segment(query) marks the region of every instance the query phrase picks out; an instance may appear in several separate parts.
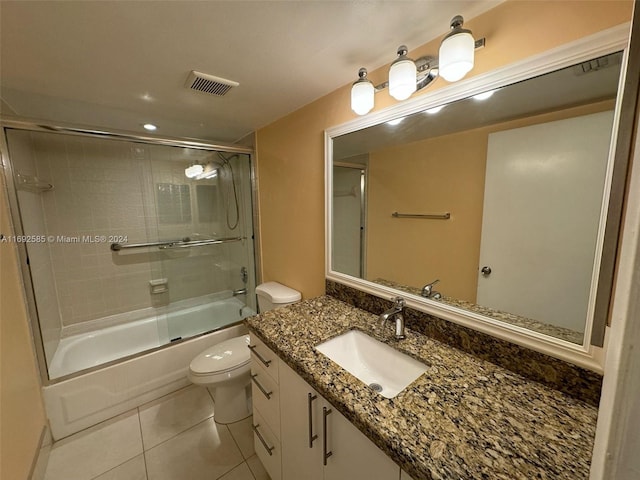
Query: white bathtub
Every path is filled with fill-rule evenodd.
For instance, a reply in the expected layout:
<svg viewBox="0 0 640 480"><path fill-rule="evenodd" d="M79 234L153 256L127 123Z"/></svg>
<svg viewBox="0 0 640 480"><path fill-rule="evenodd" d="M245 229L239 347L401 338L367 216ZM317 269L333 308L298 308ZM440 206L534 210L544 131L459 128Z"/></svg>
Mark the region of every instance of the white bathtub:
<svg viewBox="0 0 640 480"><path fill-rule="evenodd" d="M189 384L186 376L189 364L196 355L210 346L230 338L246 333L246 328L241 324L203 335L68 379L43 388L45 403L53 436L57 440L138 406ZM73 335L62 339L50 367L50 378L57 378L79 370L89 368L160 346L179 337L186 338L204 331L211 331L256 313L234 297L213 303L197 305L168 313L94 331Z"/></svg>
<svg viewBox="0 0 640 480"><path fill-rule="evenodd" d="M206 332L215 330L255 314L254 311L236 298L229 298L209 303L202 303L177 309L172 307L167 313L151 316L130 322L72 335L61 339L49 367L49 378L54 379L164 345L176 340L190 337ZM113 323L123 321L112 317L109 321Z"/></svg>

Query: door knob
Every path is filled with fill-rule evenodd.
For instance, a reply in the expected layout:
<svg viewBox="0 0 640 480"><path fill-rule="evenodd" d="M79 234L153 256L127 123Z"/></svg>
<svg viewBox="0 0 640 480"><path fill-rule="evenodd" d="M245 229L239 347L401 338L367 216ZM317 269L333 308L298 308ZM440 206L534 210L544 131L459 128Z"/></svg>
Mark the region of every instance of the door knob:
<svg viewBox="0 0 640 480"><path fill-rule="evenodd" d="M492 270L491 271L491 267L487 266L485 266L481 268L481 272L483 276L487 276L491 274Z"/></svg>

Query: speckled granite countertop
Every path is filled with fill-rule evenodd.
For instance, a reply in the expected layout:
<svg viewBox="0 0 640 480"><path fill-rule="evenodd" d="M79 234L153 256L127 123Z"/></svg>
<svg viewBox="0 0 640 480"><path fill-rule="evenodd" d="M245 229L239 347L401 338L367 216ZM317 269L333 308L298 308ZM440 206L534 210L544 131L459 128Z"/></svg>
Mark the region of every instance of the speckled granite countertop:
<svg viewBox="0 0 640 480"><path fill-rule="evenodd" d="M574 480L588 478L598 409L559 392L409 330L406 339L398 342L392 339L392 328L388 325L382 337L377 330L377 317L328 296L323 296L249 318L247 324L251 332L261 339L379 447L415 479L465 480L470 479L561 479ZM426 363L429 367L425 373L393 399L385 399L313 348L320 343L354 328L361 330Z"/></svg>
<svg viewBox="0 0 640 480"><path fill-rule="evenodd" d="M584 333L576 331L566 328L542 322L541 321L498 310L463 300L443 295L440 301L449 305L476 313L501 321L547 335L563 340L580 345L583 343ZM422 295L420 288L400 284L386 279L377 278L372 282L400 290L404 292L418 296Z"/></svg>

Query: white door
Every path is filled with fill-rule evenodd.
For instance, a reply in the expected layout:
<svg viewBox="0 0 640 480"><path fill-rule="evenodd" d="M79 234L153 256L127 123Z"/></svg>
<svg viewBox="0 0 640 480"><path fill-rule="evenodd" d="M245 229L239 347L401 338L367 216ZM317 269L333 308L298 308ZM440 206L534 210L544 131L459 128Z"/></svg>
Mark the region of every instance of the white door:
<svg viewBox="0 0 640 480"><path fill-rule="evenodd" d="M580 332L584 331L596 244L613 119L613 111L604 112L489 134L477 300L478 304ZM490 267L491 273L483 276L482 267Z"/></svg>

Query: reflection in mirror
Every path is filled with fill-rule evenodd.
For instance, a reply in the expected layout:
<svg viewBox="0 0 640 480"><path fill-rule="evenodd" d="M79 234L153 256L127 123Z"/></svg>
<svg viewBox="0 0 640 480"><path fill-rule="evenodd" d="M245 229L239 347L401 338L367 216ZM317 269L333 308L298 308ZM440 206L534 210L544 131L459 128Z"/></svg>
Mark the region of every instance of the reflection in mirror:
<svg viewBox="0 0 640 480"><path fill-rule="evenodd" d="M434 300L570 342L582 345L592 309L608 188L609 153L622 54L619 52L409 116L396 126L384 123L333 138L332 270Z"/></svg>

